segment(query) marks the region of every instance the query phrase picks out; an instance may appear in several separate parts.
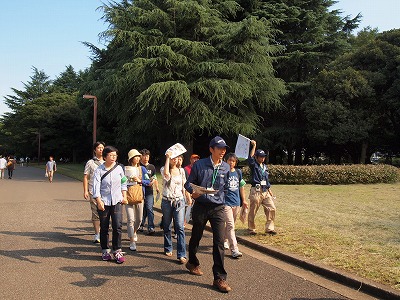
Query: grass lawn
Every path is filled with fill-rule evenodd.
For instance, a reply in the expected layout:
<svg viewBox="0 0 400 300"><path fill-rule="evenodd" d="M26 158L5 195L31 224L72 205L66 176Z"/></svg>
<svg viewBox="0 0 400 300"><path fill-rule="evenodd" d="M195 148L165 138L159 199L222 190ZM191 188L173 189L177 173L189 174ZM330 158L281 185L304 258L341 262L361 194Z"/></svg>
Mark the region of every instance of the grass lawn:
<svg viewBox="0 0 400 300"><path fill-rule="evenodd" d="M258 241L339 269L345 270L358 275L390 286L400 290L400 184L349 185L324 186L320 185L276 185L271 187L277 199L275 203L277 207L276 228L278 235L272 236L261 234L264 230L265 218L262 207L256 217L257 231L261 233L254 237ZM247 235L247 225L237 221L237 235Z"/></svg>
<svg viewBox="0 0 400 300"><path fill-rule="evenodd" d="M262 234L264 230L265 216L261 207L256 217L257 229L260 233L253 237L260 242L319 262L390 286L400 291L400 183L394 184L346 185L273 185L272 190L277 198L275 203L277 207L276 228L278 235L272 236ZM82 181L84 165L58 164L58 172ZM247 225L237 221L237 235L247 235ZM249 184L245 192L249 194ZM161 206L159 201L156 206Z"/></svg>

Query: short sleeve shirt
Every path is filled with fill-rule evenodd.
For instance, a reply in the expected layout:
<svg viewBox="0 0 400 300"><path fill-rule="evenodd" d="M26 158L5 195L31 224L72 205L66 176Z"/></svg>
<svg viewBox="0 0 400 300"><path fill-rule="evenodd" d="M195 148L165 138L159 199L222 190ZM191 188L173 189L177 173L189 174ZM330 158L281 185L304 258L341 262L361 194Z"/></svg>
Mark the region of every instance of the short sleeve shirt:
<svg viewBox="0 0 400 300"><path fill-rule="evenodd" d="M92 194L93 188L93 177L94 171L105 161L94 158L89 160L88 160L85 166L84 171L84 175L87 175L88 179L88 189L90 194Z"/></svg>
<svg viewBox="0 0 400 300"><path fill-rule="evenodd" d="M142 164L140 164L146 168L148 176L150 180L150 183L154 178L156 179L155 173L156 175L156 169L154 165L152 164L147 164L146 166ZM151 186L145 186L145 193L146 195L153 194L153 187Z"/></svg>

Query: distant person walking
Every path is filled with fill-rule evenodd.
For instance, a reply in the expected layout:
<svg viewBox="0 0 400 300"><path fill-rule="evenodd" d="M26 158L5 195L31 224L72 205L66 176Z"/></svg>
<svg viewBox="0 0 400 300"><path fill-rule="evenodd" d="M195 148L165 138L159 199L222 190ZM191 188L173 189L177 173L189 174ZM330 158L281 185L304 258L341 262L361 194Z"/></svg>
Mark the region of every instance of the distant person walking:
<svg viewBox="0 0 400 300"><path fill-rule="evenodd" d="M97 204L100 221L100 242L102 250L102 260L107 261L111 260L111 251L109 247L109 233L110 217L112 221L112 245L113 255L116 263L120 264L125 261L122 250L122 204L127 204L126 196L127 184L123 179L125 176L122 167L116 163L117 159L117 148L110 146L106 146L103 151L103 158L105 162L96 169L94 173L93 188L93 196L96 200Z"/></svg>
<svg viewBox="0 0 400 300"><path fill-rule="evenodd" d="M8 178L8 179L12 179L13 175L13 171L15 170L16 162L13 156L9 156L7 162Z"/></svg>
<svg viewBox="0 0 400 300"><path fill-rule="evenodd" d="M197 256L200 241L202 237L207 221L209 221L212 229L213 239L213 265L212 269L214 278L213 286L222 292L228 292L232 290L226 281L227 275L224 266L224 242L225 216L224 212L225 194L225 189L227 182L227 174L230 169L229 165L222 160L226 152L227 145L221 137L217 136L209 142L209 149L211 156L197 161L193 166L188 179L185 184L185 188L192 196L195 200L192 210L192 223L193 221L192 233L189 244L189 259L186 267L192 275L201 276L203 273L200 268L200 263ZM194 189L191 183L202 188Z"/></svg>
<svg viewBox="0 0 400 300"><path fill-rule="evenodd" d="M251 172L251 186L249 198L250 204L248 219L248 230L251 235L255 235L256 233L255 217L261 204L263 207L266 218L265 229L265 233L272 235L276 235L277 233L274 228L274 224L276 209L273 199L273 194L271 190L271 185L268 178L268 168L265 162L265 158L267 155L265 151L260 149L256 150L256 141L251 139L251 148L248 160L248 162Z"/></svg>
<svg viewBox="0 0 400 300"><path fill-rule="evenodd" d="M57 170L56 162L54 160L53 156L51 156L50 155L49 160L46 164L46 170L48 179L51 184L53 182L54 172L58 171Z"/></svg>
<svg viewBox="0 0 400 300"><path fill-rule="evenodd" d="M0 156L0 179L4 179L4 176L5 170L7 166L7 160L2 156Z"/></svg>
<svg viewBox="0 0 400 300"><path fill-rule="evenodd" d="M102 154L105 146L105 142L101 142L97 141L93 146L93 151L94 155L92 159L88 160L85 166L84 171L83 182L84 198L89 201L91 209L92 214L91 218L95 234L94 233L93 242L96 243L100 243L100 223L96 200L93 197L93 183L94 173L97 168L104 163Z"/></svg>

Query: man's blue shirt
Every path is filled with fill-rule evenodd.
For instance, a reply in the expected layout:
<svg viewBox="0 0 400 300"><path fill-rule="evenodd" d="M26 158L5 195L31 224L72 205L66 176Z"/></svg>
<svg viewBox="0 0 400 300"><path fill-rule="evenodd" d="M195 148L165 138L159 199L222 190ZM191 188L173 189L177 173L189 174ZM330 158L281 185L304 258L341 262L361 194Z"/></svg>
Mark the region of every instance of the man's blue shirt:
<svg viewBox="0 0 400 300"><path fill-rule="evenodd" d="M249 155L248 162L251 172L251 183L253 187L257 184L261 184L261 181L264 180L266 181L266 186L262 186L263 191L270 188L271 185L268 178L268 168L266 164L261 165L256 161L255 156L251 157Z"/></svg>
<svg viewBox="0 0 400 300"><path fill-rule="evenodd" d="M208 188L212 188L218 191L212 195L208 194L204 194L195 199L196 202L201 203L205 203L224 204L225 200L225 188L228 178L228 173L230 169L229 165L225 162L222 161L220 165L215 168L214 167L210 157L209 157L196 161L192 168L191 172L185 184L185 189L190 193L194 192L190 184L191 183L203 187Z"/></svg>

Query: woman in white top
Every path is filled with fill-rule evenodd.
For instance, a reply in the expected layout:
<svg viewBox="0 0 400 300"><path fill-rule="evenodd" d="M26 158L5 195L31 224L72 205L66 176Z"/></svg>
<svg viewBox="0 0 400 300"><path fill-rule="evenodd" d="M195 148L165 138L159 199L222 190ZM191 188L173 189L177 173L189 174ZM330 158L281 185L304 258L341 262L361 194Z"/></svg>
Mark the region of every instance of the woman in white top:
<svg viewBox="0 0 400 300"><path fill-rule="evenodd" d="M166 156L165 166L161 168L161 173L163 177L163 194L161 206L163 215L164 245L164 253L168 256L172 256L172 219L174 218L177 237L177 258L183 265L187 261L185 237L184 224L186 191L185 191L184 186L186 179L185 173L183 169L177 167L177 157L171 159L171 152L167 151ZM191 201L188 196L189 201Z"/></svg>

